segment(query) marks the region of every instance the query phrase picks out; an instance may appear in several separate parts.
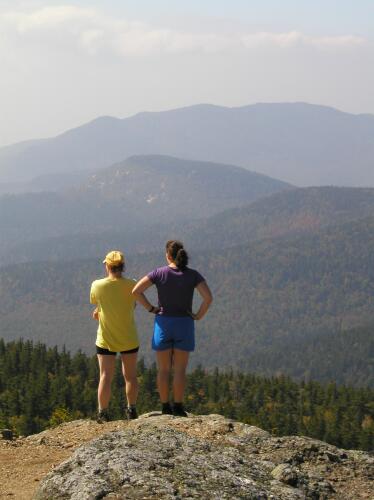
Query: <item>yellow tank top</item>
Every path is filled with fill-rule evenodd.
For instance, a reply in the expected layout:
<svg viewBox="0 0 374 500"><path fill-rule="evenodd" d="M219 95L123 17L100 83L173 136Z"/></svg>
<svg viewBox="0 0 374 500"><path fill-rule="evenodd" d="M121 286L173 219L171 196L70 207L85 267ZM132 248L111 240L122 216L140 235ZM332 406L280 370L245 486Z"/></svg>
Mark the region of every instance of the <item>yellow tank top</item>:
<svg viewBox="0 0 374 500"><path fill-rule="evenodd" d="M98 305L99 317L99 324L97 333L96 346L116 352L130 350L139 346L139 342L134 317L135 299L131 292L135 285L135 281L127 278L123 278L114 279L107 277L93 282L91 286L90 299L90 303Z"/></svg>

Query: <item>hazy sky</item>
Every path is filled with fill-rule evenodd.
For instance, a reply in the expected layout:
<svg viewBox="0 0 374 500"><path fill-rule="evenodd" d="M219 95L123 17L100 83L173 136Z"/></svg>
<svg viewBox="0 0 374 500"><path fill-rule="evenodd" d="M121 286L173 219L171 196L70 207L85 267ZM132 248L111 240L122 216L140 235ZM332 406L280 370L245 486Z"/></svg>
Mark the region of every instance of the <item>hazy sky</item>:
<svg viewBox="0 0 374 500"><path fill-rule="evenodd" d="M73 2L0 0L0 146L26 139L51 136L101 115L123 117L145 110L162 110L204 102L232 106L264 102L303 101L329 105L353 113L374 113L374 0L222 0L131 0L79 1Z"/></svg>

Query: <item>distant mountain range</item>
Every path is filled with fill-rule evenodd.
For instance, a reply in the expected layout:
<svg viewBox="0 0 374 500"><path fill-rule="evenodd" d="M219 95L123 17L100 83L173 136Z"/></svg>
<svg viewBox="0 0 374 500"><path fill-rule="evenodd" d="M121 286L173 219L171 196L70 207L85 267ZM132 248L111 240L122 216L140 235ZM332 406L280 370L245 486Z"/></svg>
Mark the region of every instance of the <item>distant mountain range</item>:
<svg viewBox="0 0 374 500"><path fill-rule="evenodd" d="M57 192L28 193L16 195L3 195L0 199L0 229L2 236L0 243L0 261L28 261L28 247L37 260L53 258L62 253L65 261L69 254L70 242L93 240L87 247L102 249L101 242L105 243L106 252L110 241L106 238L109 232L127 240L150 245L152 233L163 234L173 226L181 227L195 220L210 216L229 208L246 205L262 197L292 187L287 184L235 166L183 160L161 156L142 156L132 158L92 174L75 187ZM80 244L78 255L86 252L84 245ZM40 250L36 257L34 249L39 246ZM52 245L46 243L46 239L53 240ZM164 230L155 230L162 224ZM58 249L53 250L57 240Z"/></svg>
<svg viewBox="0 0 374 500"><path fill-rule="evenodd" d="M201 160L238 165L299 186L315 185L374 186L374 116L344 113L331 108L301 103L286 104L259 104L235 108L228 108L210 105L199 105L165 112L141 113L126 119L103 117L53 138L23 143L0 149L0 183L27 182L40 175L56 173L60 175L70 172L103 168L134 155L160 154L195 160Z"/></svg>

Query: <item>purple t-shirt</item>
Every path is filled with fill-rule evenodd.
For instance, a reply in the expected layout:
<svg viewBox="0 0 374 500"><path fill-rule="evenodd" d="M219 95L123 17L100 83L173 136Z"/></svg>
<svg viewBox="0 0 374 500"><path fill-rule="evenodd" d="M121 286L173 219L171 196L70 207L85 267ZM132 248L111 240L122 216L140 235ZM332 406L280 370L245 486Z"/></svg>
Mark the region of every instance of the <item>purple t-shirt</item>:
<svg viewBox="0 0 374 500"><path fill-rule="evenodd" d="M150 280L156 285L158 293L158 303L161 310L160 314L167 316L188 316L192 311L192 305L194 289L200 283L205 280L201 274L195 270L187 267L183 270L172 268L168 266L164 266L154 270L147 275Z"/></svg>

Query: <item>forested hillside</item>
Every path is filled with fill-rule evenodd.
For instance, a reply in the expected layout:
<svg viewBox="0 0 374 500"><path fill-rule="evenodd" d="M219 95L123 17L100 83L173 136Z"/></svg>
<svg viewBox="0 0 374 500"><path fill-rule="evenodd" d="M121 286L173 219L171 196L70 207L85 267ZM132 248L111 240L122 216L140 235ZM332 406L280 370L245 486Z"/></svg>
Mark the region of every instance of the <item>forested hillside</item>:
<svg viewBox="0 0 374 500"><path fill-rule="evenodd" d="M265 238L276 238L283 235L302 233L310 234L318 231L322 228L328 226L360 219L374 214L374 189L362 188L342 188L330 186L324 187L313 187L301 189L289 189L258 200L249 205L228 210L210 217L193 223L190 227L179 231L184 240L195 248L212 248L234 246ZM200 239L203 233L205 238Z"/></svg>
<svg viewBox="0 0 374 500"><path fill-rule="evenodd" d="M66 260L65 247L69 249L69 240L78 236L95 238L110 231L126 235L126 240L150 243L151 239L146 237L149 227L155 233L154 228L162 223L166 227L209 216L229 208L248 204L264 196L289 187L285 183L233 166L180 160L175 158L151 156L132 158L90 176L89 180L71 189L56 193L32 193L16 195L3 195L0 199L0 262L11 258L14 262L27 260L29 244L33 255L33 245L39 241L41 246L51 248L44 240L66 237L58 253ZM85 249L81 246L78 250L78 256Z"/></svg>
<svg viewBox="0 0 374 500"><path fill-rule="evenodd" d="M294 376L336 381L353 385L374 385L372 325L374 320L374 218L370 218L333 226L311 234L293 235L263 240L246 245L206 252L193 252L191 265L198 268L206 277L213 290L215 302L207 318L198 324L198 347L193 359L194 364L201 363L206 367L223 366L235 366L247 371L255 368L258 373L286 373ZM88 293L90 282L103 272L98 259L94 261L84 260L67 263L34 263L3 268L0 273L0 290L1 336L9 341L21 337L40 340L50 345L66 345L70 349L92 350L95 336L95 324L90 318ZM162 251L158 254L129 256L127 265L128 273L134 277L140 277L155 266L163 264L164 259ZM151 316L139 308L138 314L143 354L150 360ZM355 335L360 341L351 343Z"/></svg>
<svg viewBox="0 0 374 500"><path fill-rule="evenodd" d="M210 373L198 368L189 374L186 401L189 411L200 414L219 413L237 420L264 428L276 435L301 434L324 440L341 447L371 450L374 444L374 390L339 387L333 383L322 385L315 382L297 384L286 377L265 378L233 371L224 372L217 369ZM98 378L97 360L79 352L72 356L67 351L59 352L56 348L47 349L44 345L20 341L6 344L0 340L0 427L6 426L23 435L37 432L49 426L56 425L64 421L95 415ZM154 366L147 368L141 361L137 367L141 390L138 405L140 413L160 408L156 390L156 371ZM116 419L123 418L124 396L121 369L117 364L111 407L112 417Z"/></svg>
<svg viewBox="0 0 374 500"><path fill-rule="evenodd" d="M74 226L78 226L80 220L70 217L65 225L57 223L49 231L55 237L44 237L12 246L7 256L7 264L40 260L45 248L51 250L42 259L54 261L78 259L84 254L88 257L97 257L106 253L109 248L123 248L128 253L149 253L162 247L170 235L182 239L193 252L205 249L221 249L244 244L265 238L277 238L284 235L317 233L321 228L363 218L374 214L374 189L322 187L300 189L284 189L237 208L224 210L210 217L204 216L207 212L201 202L194 207L199 216L198 220L183 220L177 209L164 216L164 222L156 223L151 215L148 222L153 221L150 225L139 224L136 228L130 229L132 222L126 219L116 224L115 228L112 220L106 220L106 227L94 232L88 232L91 223L88 215L86 228L81 226L79 232L75 232ZM223 208L225 203L220 195L215 201L205 199L204 203L212 208L218 204ZM113 191L113 197L120 197L122 183ZM92 190L97 191L101 183L96 177ZM106 218L104 208L100 220ZM181 195L171 201L183 200ZM60 236L65 230L70 233ZM39 233L34 230L33 238ZM19 230L16 237L21 238ZM218 193L218 188L213 189ZM97 199L102 195L98 194Z"/></svg>
<svg viewBox="0 0 374 500"><path fill-rule="evenodd" d="M350 343L330 342L329 335L338 336L342 332L360 325L374 325L374 295L374 219L370 218L325 229L315 234L260 241L244 247L235 247L212 259L208 264L217 270L212 276L217 292L216 312L202 327L208 338L208 332L216 332L214 343L205 345L213 358L224 352L229 364L249 368L254 365L263 373L273 373L277 370L294 375L307 376L311 373L319 379L328 379L334 375L341 381L360 384L365 380L372 385L374 370L373 363L374 345L371 326L361 331L360 342ZM312 350L305 356L306 347L313 345L316 337L325 353L321 358ZM337 356L342 358L335 367L342 366L338 375L331 366L331 359ZM275 367L270 362L276 358Z"/></svg>

